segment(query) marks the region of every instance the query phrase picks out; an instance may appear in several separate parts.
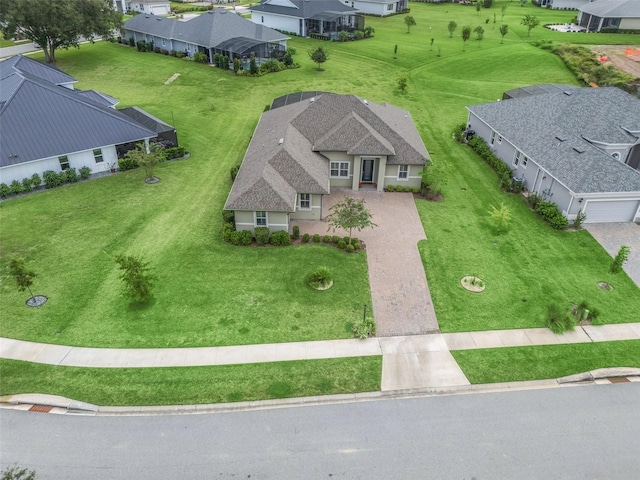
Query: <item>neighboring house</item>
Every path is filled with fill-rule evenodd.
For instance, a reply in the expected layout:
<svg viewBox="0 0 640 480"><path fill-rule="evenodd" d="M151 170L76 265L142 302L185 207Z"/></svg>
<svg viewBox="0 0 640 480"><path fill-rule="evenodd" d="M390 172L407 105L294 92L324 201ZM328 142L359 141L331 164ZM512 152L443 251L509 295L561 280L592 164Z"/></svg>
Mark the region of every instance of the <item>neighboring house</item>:
<svg viewBox="0 0 640 480"><path fill-rule="evenodd" d="M367 14L381 16L386 16L406 11L408 0L341 0L344 4L353 7L362 13Z"/></svg>
<svg viewBox="0 0 640 480"><path fill-rule="evenodd" d="M565 10L577 10L581 6L589 3L590 0L541 0L537 3L542 7L545 7L549 8Z"/></svg>
<svg viewBox="0 0 640 480"><path fill-rule="evenodd" d="M636 30L640 31L640 0L599 0L594 2L583 5L579 7L578 24L587 29L588 32L599 32L603 29Z"/></svg>
<svg viewBox="0 0 640 480"><path fill-rule="evenodd" d="M468 107L468 128L484 139L494 153L513 169L513 176L523 181L526 189L555 204L572 221L580 211L587 214L586 223L640 221L640 115L640 100L617 88L584 88L567 86L564 91L541 92L497 102Z"/></svg>
<svg viewBox="0 0 640 480"><path fill-rule="evenodd" d="M293 102L264 113L257 126L224 208L235 212L236 229L253 231L255 227L265 226L273 230L289 230L290 221L297 219L321 219L323 196L329 194L332 188L339 187L356 190L364 188L380 191L388 185L419 186L421 181L421 171L429 160L429 154L408 112L392 105L371 103L352 95L321 93L316 97L297 95Z"/></svg>
<svg viewBox="0 0 640 480"><path fill-rule="evenodd" d="M170 1L164 0L136 0L132 1L128 0L113 0L115 9L120 12L124 13L131 12L136 12L155 15L168 15L171 10Z"/></svg>
<svg viewBox="0 0 640 480"><path fill-rule="evenodd" d="M300 36L307 37L313 34L324 36L331 39L336 39L339 32L343 30L350 32L357 30L364 31L364 17L358 14L359 10L339 0L266 0L251 8L251 21L257 24L266 26L280 31L293 33Z"/></svg>
<svg viewBox="0 0 640 480"><path fill-rule="evenodd" d="M249 58L252 52L258 59L271 58L279 55L286 50L286 43L289 37L270 28L255 24L239 15L222 8L217 8L185 21L160 17L152 15L137 15L125 22L123 28L123 37L127 39L132 38L136 41L153 42L155 47L170 51L180 51L191 57L197 52L206 54L211 64L216 53L226 55L231 59L238 58Z"/></svg>
<svg viewBox="0 0 640 480"><path fill-rule="evenodd" d="M118 102L110 96L93 91L80 91L72 89L75 79L53 67L22 56L14 56L0 63L0 121L2 128L0 139L0 182L9 184L15 180L20 181L36 173L40 175L49 170L58 172L70 168L88 167L95 173L109 170L117 161L119 156L139 142L147 143L158 135L112 107Z"/></svg>

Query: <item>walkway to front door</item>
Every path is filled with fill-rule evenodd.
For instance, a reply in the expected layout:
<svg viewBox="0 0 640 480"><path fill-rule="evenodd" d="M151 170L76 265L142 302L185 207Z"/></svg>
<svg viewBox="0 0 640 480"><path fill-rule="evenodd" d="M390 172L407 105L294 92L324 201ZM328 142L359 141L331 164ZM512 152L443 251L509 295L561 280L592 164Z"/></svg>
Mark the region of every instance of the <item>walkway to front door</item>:
<svg viewBox="0 0 640 480"><path fill-rule="evenodd" d="M379 227L352 233L356 237L362 239L366 244L369 278L378 336L390 336L420 334L437 332L439 329L417 243L426 238L412 195L408 193L393 193L332 188L332 195L323 197L323 207L322 218L326 218L332 205L341 200L347 195L365 199L367 208L372 212L374 221ZM329 227L327 221L322 221L296 221L291 224L299 225L302 233L326 235ZM344 236L345 232L337 231L336 235Z"/></svg>

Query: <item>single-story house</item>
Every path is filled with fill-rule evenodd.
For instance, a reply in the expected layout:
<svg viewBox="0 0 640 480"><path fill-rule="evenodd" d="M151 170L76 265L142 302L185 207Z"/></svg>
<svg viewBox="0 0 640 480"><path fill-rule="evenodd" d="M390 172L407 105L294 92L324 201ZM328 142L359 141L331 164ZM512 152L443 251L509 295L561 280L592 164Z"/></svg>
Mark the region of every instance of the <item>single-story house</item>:
<svg viewBox="0 0 640 480"><path fill-rule="evenodd" d="M419 186L421 181L421 171L429 160L429 154L408 112L392 105L372 103L352 95L321 93L317 97L297 96L299 100L265 112L259 121L225 205L224 209L234 211L236 230L252 230L256 227L265 226L273 230L288 230L292 219L321 219L323 198L335 187L357 190L364 189L382 190L388 185Z"/></svg>
<svg viewBox="0 0 640 480"><path fill-rule="evenodd" d="M166 0L113 0L115 9L121 13L134 12L156 15L168 15L171 10L170 1Z"/></svg>
<svg viewBox="0 0 640 480"><path fill-rule="evenodd" d="M608 29L631 30L640 30L640 0L599 0L585 4L579 7L578 24L586 29L590 32L600 32L603 28Z"/></svg>
<svg viewBox="0 0 640 480"><path fill-rule="evenodd" d="M47 169L58 172L70 168L89 167L93 173L108 171L113 165L117 166L118 156L139 142L149 143L157 134L114 108L118 101L109 96L95 91L78 91L73 88L74 78L49 65L19 55L0 62L0 121L2 128L0 139L0 182L8 184L16 180L20 181L36 173L41 176Z"/></svg>
<svg viewBox="0 0 640 480"><path fill-rule="evenodd" d="M293 33L299 36L308 37L313 34L324 36L330 39L336 39L339 32L343 30L350 32L357 30L364 30L364 16L358 15L359 10L338 0L265 0L251 8L251 21L259 25L263 25L280 31Z"/></svg>
<svg viewBox="0 0 640 480"><path fill-rule="evenodd" d="M352 7L364 14L367 14L379 16L387 16L405 11L408 7L408 0L342 0L343 3Z"/></svg>
<svg viewBox="0 0 640 480"><path fill-rule="evenodd" d="M156 47L170 51L180 51L192 58L197 51L206 54L211 64L216 53L227 55L230 59L239 58L249 58L252 52L259 59L276 57L286 51L287 36L263 25L257 25L237 14L222 8L216 8L207 12L185 21L151 15L137 15L125 22L123 28L123 37L137 41L153 42Z"/></svg>
<svg viewBox="0 0 640 480"><path fill-rule="evenodd" d="M178 142L176 129L172 126L143 110L138 107L134 106L117 110L120 112L131 118L137 123L154 132L155 132L156 136L154 139L155 143L160 143L166 148L174 147L178 146Z"/></svg>
<svg viewBox="0 0 640 480"><path fill-rule="evenodd" d="M523 182L526 189L557 205L560 210L572 222L580 211L586 214L586 223L640 221L640 105L640 100L617 88L566 87L564 91L540 92L526 96L468 107L468 128L481 137L498 157L513 168L513 176Z"/></svg>
<svg viewBox="0 0 640 480"><path fill-rule="evenodd" d="M588 3L591 0L538 0L537 2L534 0L534 3L537 3L539 6L548 8L566 10L577 10L581 6Z"/></svg>

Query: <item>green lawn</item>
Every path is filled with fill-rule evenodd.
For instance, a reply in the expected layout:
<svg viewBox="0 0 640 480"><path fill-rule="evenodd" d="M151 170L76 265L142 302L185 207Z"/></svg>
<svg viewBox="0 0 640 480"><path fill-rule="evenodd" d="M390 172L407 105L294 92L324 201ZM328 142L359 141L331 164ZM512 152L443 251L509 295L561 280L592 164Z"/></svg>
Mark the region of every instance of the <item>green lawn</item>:
<svg viewBox="0 0 640 480"><path fill-rule="evenodd" d="M630 314L640 310L638 290L623 274L613 279L613 292L598 291L594 283L606 277L609 257L585 232L554 232L528 211L518 198L500 193L493 173L466 149L451 142L451 129L466 120L466 105L496 100L504 90L535 83L576 83L558 57L532 46L530 40L633 44L638 39L632 35L563 34L536 27L529 40L520 20L525 13L535 14L545 23L567 23L575 12L545 10L509 2L504 22L511 27L503 45L496 27L482 22L496 14L500 25L500 3L478 15L472 7L411 3L411 13L418 24L407 34L402 15L385 18L366 17L376 36L360 42L322 43L331 54L323 72L316 71L306 52L321 42L293 37L290 43L302 68L256 78L237 77L211 67L103 42L57 53L58 67L79 79L77 88L100 90L121 100L120 106L137 105L177 127L180 141L193 156L158 167L159 185L144 185L142 171L128 172L0 203L0 335L44 342L87 346L148 347L223 345L349 337L348 323L359 317L363 303L370 304L365 254L347 255L323 245L275 249L231 247L220 240L221 210L229 190L229 167L241 161L262 110L277 96L300 90L321 90L355 94L372 101L394 103L410 112L430 152L445 195L445 202L418 204L429 240L420 245L439 321L444 331L539 326L539 316L550 300L567 302L587 299L600 310L604 322L631 321ZM120 296L114 254L141 254L153 264L157 277L156 302L144 308L133 308ZM27 295L18 293L5 268L10 258L22 255L38 274L34 290L50 298L45 306L35 310L24 307ZM487 209L503 201L511 207L515 219L511 233L496 240L487 226ZM320 264L333 268L337 282L329 292L313 292L303 285L303 277ZM475 296L460 289L457 282L462 275L475 273L486 279L487 292ZM463 53L460 31L464 24L486 28L484 41L471 40ZM403 76L409 80L406 95L399 94L396 81ZM455 20L459 27L452 39L446 30L449 20ZM181 75L169 85L164 82L177 72ZM393 45L398 45L398 59L393 58Z"/></svg>
<svg viewBox="0 0 640 480"><path fill-rule="evenodd" d="M452 351L454 357L472 384L477 384L559 378L565 376L597 369L611 367L640 367L640 340L601 342L582 344L547 345L528 347L495 348L489 349Z"/></svg>
<svg viewBox="0 0 640 480"><path fill-rule="evenodd" d="M31 393L36 392L63 396L103 406L138 405L203 404L347 393L380 391L382 356L360 357L207 367L126 369L59 367L4 359L0 360L0 393L5 394Z"/></svg>

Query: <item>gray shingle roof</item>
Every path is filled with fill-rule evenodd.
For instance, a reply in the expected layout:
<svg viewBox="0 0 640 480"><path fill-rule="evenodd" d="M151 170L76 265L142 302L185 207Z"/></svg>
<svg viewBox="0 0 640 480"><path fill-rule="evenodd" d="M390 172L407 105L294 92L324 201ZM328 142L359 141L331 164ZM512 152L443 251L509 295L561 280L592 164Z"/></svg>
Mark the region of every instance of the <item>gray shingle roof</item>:
<svg viewBox="0 0 640 480"><path fill-rule="evenodd" d="M250 8L250 10L307 19L315 17L324 13L344 13L348 14L358 13L359 10L344 4L337 0L288 0L293 6L272 5L268 0Z"/></svg>
<svg viewBox="0 0 640 480"><path fill-rule="evenodd" d="M0 106L0 121L2 125L2 135L0 135L0 167L112 145L116 145L156 137L155 133L147 129L113 109L96 102L67 88L59 86L28 74L15 73L1 79L0 90L4 93L7 84L12 95L6 97Z"/></svg>
<svg viewBox="0 0 640 480"><path fill-rule="evenodd" d="M566 93L562 92L537 95L468 107L468 109L539 165L550 173L575 193L619 192L640 191L640 172L615 159L586 140L611 144L634 144L640 134L640 100L616 88L581 88Z"/></svg>
<svg viewBox="0 0 640 480"><path fill-rule="evenodd" d="M297 193L329 194L329 172L328 159L319 151L342 151L354 155L389 155L387 163L425 165L429 155L407 111L390 105L366 103L354 95L340 95L325 93L311 100L300 101L265 112L259 121L225 206L226 210L258 210L294 212Z"/></svg>
<svg viewBox="0 0 640 480"><path fill-rule="evenodd" d="M221 8L212 10L186 21L182 21L151 15L140 14L126 21L123 28L127 31L138 32L164 38L182 41L209 48L214 48L223 43L233 39L240 38L255 40L261 43L275 43L290 38L281 33L262 25L256 24L236 14Z"/></svg>
<svg viewBox="0 0 640 480"><path fill-rule="evenodd" d="M588 3L581 5L578 9L585 13L601 17L616 18L640 18L640 0L599 0L594 2Z"/></svg>

